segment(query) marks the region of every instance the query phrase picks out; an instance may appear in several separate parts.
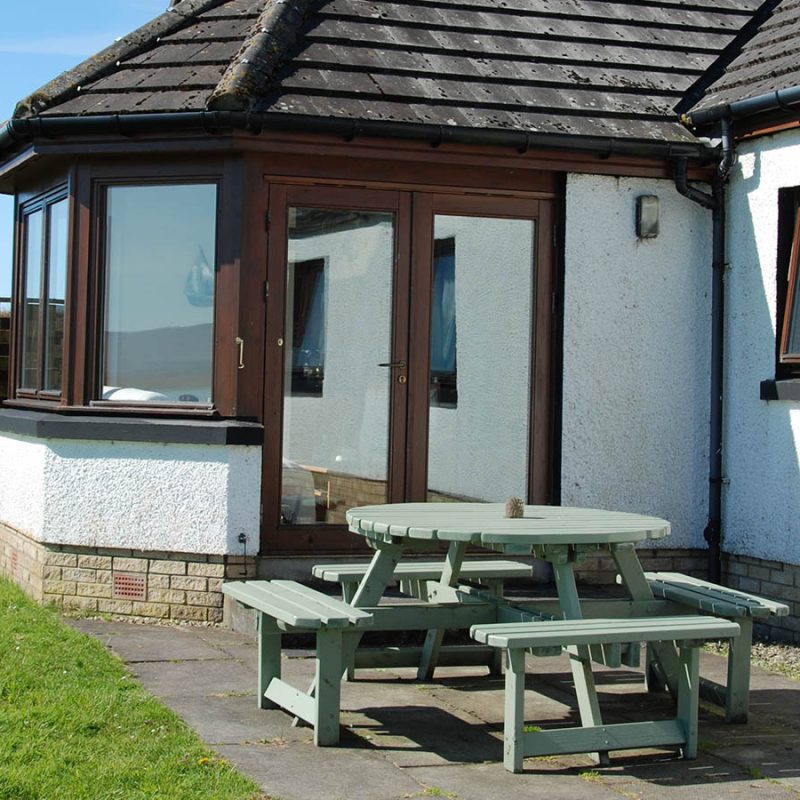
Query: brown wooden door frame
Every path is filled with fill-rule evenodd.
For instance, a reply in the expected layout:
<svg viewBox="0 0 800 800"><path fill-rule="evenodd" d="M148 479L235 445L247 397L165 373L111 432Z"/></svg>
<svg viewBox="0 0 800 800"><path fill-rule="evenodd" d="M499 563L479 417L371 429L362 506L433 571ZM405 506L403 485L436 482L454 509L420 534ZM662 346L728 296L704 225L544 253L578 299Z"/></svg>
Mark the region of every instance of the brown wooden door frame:
<svg viewBox="0 0 800 800"><path fill-rule="evenodd" d="M529 219L534 221L535 276L533 283L533 325L530 350L532 385L530 396L528 487L528 502L546 503L552 500L554 295L555 287L554 227L555 217L553 200L522 197L470 195L271 183L269 189L268 293L266 322L264 418L265 436L262 487L262 553L342 553L365 550L361 540L335 525L279 525L281 497L282 422L284 395L285 322L287 241L287 209L291 206L387 211L396 213L394 291L392 330L392 361L407 361L407 383L392 382L390 402L388 501L424 500L427 494L427 458L430 367L430 310L433 264L433 222L436 214Z"/></svg>
<svg viewBox="0 0 800 800"><path fill-rule="evenodd" d="M554 213L552 200L455 194L417 193L414 198L411 307L429 309L433 274L434 220L437 214L464 216L529 219L534 222L534 279L532 285L533 325L530 350L532 386L529 415L528 502L546 503L552 500L552 374L554 265L553 240ZM427 493L430 362L430 313L422 313L415 318L411 327L409 385L409 414L407 456L407 500L425 501Z"/></svg>
<svg viewBox="0 0 800 800"><path fill-rule="evenodd" d="M280 525L282 444L283 424L285 335L288 208L294 206L321 208L392 212L395 216L395 230L393 284L393 319L388 321L391 332L391 361L408 361L409 295L411 196L408 192L351 188L271 184L269 192L270 228L267 275L269 290L267 302L265 361L265 407L264 416L265 438L262 478L262 552L279 553L365 551L364 541L347 533L342 527L327 525ZM390 391L387 492L389 501L399 501L405 497L405 466L403 456L406 441L407 384L392 380Z"/></svg>

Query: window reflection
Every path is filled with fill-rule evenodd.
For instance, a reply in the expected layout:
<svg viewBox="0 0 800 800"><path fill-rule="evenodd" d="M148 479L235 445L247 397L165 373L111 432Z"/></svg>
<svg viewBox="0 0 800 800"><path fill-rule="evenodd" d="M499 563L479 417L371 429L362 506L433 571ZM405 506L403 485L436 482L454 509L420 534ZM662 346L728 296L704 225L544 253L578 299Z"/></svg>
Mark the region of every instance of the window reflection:
<svg viewBox="0 0 800 800"><path fill-rule="evenodd" d="M346 510L352 506L386 502L387 493L390 371L378 365L390 361L394 221L393 214L347 210L291 207L289 211L286 298L286 348L284 369L283 450L281 485L281 523L299 525L321 523L344 524Z"/></svg>
<svg viewBox="0 0 800 800"><path fill-rule="evenodd" d="M462 500L501 501L510 496L527 496L527 489L534 270L534 224L532 220L436 215L432 306L431 365L431 399L429 412L428 499L432 501Z"/></svg>
<svg viewBox="0 0 800 800"><path fill-rule="evenodd" d="M129 402L211 404L214 302L214 267L216 260L217 185L213 184L116 186L107 190L106 243L106 280L102 399Z"/></svg>
<svg viewBox="0 0 800 800"><path fill-rule="evenodd" d="M39 210L25 217L26 230L25 237L25 293L23 313L23 331L21 384L22 388L39 389L39 344L42 270L44 211Z"/></svg>
<svg viewBox="0 0 800 800"><path fill-rule="evenodd" d="M64 199L50 206L49 213L48 259L48 286L46 295L45 352L45 365L44 390L59 391L62 383L63 365L64 321L67 274L68 216L68 201Z"/></svg>

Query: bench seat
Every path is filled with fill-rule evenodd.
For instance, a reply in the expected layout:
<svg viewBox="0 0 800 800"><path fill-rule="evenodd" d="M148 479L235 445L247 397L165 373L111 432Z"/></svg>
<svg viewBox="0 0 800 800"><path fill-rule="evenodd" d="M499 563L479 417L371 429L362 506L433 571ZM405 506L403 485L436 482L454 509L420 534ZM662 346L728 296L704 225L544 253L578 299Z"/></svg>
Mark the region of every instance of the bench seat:
<svg viewBox="0 0 800 800"><path fill-rule="evenodd" d="M499 596L502 592L503 583L506 579L532 577L533 567L525 563L507 560L493 559L473 559L464 561L459 572L459 578L485 585ZM369 563L332 563L315 565L312 569L312 575L321 580L340 583L345 601L351 600L359 583L366 573ZM395 566L394 579L400 582L402 591L413 596L420 595L419 586L421 582L440 579L444 568L444 561L405 561Z"/></svg>
<svg viewBox="0 0 800 800"><path fill-rule="evenodd" d="M738 622L742 634L731 643L727 667L727 686L722 686L712 681L703 679L700 686L701 696L708 700L725 706L726 722L746 722L749 708L750 662L754 620L771 616L786 616L789 612L789 605L674 572L646 572L645 577L654 596L683 606L688 610L711 614ZM674 681L668 667L665 673L659 673L658 663L652 656L648 661L648 681L655 686L667 684L674 689Z"/></svg>
<svg viewBox="0 0 800 800"><path fill-rule="evenodd" d="M653 746L682 746L684 758L695 758L697 750L697 733L699 646L706 640L734 638L739 635L739 624L712 616L684 616L610 619L580 619L474 625L470 632L475 640L506 651L504 734L504 766L512 772L521 772L524 757L584 752L588 753ZM570 657L581 658L579 647L627 642L632 640L651 642L674 642L678 645L680 669L677 684L677 715L674 719L633 723L603 724L544 731L524 731L525 650L558 645L571 648Z"/></svg>
<svg viewBox="0 0 800 800"><path fill-rule="evenodd" d="M280 580L247 580L223 584L223 592L242 605L257 611L259 643L258 698L260 708L279 706L313 726L315 745L331 745L338 743L341 682L343 669L342 641L344 633L371 626L373 620L371 614L294 581ZM311 691L304 692L281 680L281 637L284 632L313 632L316 636L316 677Z"/></svg>

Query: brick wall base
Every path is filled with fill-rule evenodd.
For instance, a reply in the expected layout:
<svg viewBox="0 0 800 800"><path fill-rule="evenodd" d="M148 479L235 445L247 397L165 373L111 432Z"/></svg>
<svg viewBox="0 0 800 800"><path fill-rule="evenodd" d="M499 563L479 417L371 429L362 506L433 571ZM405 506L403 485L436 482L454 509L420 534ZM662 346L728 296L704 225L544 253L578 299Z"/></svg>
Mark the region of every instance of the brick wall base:
<svg viewBox="0 0 800 800"><path fill-rule="evenodd" d="M800 644L800 566L739 555L723 554L722 583L732 588L785 603L789 606L789 615L784 617L767 617L757 622L754 626L756 633L773 641Z"/></svg>
<svg viewBox="0 0 800 800"><path fill-rule="evenodd" d="M255 574L255 559L238 557L67 546L40 543L13 529L0 525L0 573L11 578L38 602L67 610L80 610L128 617L212 623L222 623L223 596L220 589L224 578L241 578L246 567L249 575Z"/></svg>

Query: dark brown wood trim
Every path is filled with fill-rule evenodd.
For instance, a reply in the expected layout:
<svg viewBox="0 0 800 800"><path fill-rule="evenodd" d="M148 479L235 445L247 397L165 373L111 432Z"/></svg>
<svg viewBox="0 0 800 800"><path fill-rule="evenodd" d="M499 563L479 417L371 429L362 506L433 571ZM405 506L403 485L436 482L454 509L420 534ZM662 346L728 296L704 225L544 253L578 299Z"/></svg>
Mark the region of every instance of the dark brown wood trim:
<svg viewBox="0 0 800 800"><path fill-rule="evenodd" d="M800 285L798 277L798 261L800 257L800 208L796 209L788 274L788 282L785 306L783 315L780 350L780 364L800 364L800 353L791 353L787 352L789 340L792 316L794 305L797 300L796 294Z"/></svg>
<svg viewBox="0 0 800 800"><path fill-rule="evenodd" d="M407 440L404 444L407 479L407 500L412 501L424 501L427 497L427 487L429 427L430 347L430 311L432 286L434 237L433 222L434 217L433 196L427 193L416 193L413 198L414 212L412 231L411 254L412 259L410 295L410 308L417 311L409 332L409 384Z"/></svg>
<svg viewBox="0 0 800 800"><path fill-rule="evenodd" d="M529 482L528 486L529 502L543 504L552 502L552 458L554 421L552 404L554 376L552 367L556 301L555 290L555 230L556 220L553 201L540 201L538 217L536 221L534 309L534 327L531 351L531 375L532 379L529 430Z"/></svg>

